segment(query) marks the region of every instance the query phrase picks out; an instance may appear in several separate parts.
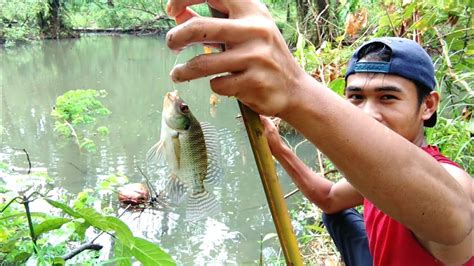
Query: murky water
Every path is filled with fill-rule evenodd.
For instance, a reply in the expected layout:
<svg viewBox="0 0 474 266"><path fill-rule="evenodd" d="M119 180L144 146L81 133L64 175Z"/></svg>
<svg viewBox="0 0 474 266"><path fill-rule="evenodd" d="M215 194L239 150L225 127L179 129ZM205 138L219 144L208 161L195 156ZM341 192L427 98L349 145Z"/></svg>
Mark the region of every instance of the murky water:
<svg viewBox="0 0 474 266"><path fill-rule="evenodd" d="M48 41L7 51L0 50L1 117L2 125L0 160L17 167L27 167L27 161L22 153L15 152L15 148L26 148L34 167L45 167L58 186L73 194L88 188L95 188L99 177L117 173L124 173L131 182L144 182L143 178L137 168L147 169L145 162L145 153L158 140L161 120L162 98L166 91L178 89L198 120L209 122L221 131L225 174L222 184L212 189L221 205L222 212L212 217L191 223L183 220L184 208L178 208L173 212L146 212L141 215L127 214L122 217L136 234L156 242L181 264L189 265L202 264L253 264L260 259L260 236L275 232L243 123L235 117L240 113L235 100L222 97L214 111L209 104L210 91L207 78L174 86L168 76L174 64L182 62L202 52L202 47L190 47L178 55L171 53L166 47L162 37L100 36L89 36L76 40ZM50 114L57 96L74 89L88 89L107 90L108 96L101 101L113 113L99 123L109 128L110 134L105 137L96 136L97 152L93 154L80 152L73 140L65 140L54 132L54 120ZM275 260L279 251L279 241L275 238L263 244L264 258L268 261ZM310 145L303 145L298 152L309 162L315 160ZM280 179L286 193L295 187L279 168ZM162 177L151 175L158 189L164 182ZM116 200L113 196L111 206L120 211ZM302 196L292 196L292 202Z"/></svg>

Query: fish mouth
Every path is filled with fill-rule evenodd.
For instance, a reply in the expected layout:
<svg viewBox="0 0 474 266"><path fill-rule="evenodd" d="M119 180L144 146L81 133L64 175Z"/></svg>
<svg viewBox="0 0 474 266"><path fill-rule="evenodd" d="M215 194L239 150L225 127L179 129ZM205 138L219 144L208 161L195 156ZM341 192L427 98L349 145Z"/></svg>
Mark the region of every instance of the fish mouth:
<svg viewBox="0 0 474 266"><path fill-rule="evenodd" d="M163 106L165 110L171 108L172 108L173 104L179 99L178 92L177 90L173 90L175 91L167 92L164 98L163 105Z"/></svg>
<svg viewBox="0 0 474 266"><path fill-rule="evenodd" d="M175 100L179 99L178 92L179 91L176 90L166 93L166 98L168 98L168 100L173 101L177 101Z"/></svg>

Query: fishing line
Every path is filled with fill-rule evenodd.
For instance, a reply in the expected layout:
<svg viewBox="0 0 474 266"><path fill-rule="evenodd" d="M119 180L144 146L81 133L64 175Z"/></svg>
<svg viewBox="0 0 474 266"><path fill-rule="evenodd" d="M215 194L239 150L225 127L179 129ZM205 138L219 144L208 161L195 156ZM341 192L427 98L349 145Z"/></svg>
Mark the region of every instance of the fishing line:
<svg viewBox="0 0 474 266"><path fill-rule="evenodd" d="M179 57L181 53L180 54L180 50L177 54L175 61L172 68L173 69L175 68L178 62ZM172 81L171 84L172 82L172 91L177 90L176 87L176 83Z"/></svg>

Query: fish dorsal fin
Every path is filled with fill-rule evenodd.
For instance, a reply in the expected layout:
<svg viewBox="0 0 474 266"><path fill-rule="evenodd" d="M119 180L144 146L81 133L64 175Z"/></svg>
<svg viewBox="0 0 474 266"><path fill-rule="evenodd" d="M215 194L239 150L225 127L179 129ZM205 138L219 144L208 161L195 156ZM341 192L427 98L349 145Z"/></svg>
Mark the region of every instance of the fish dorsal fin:
<svg viewBox="0 0 474 266"><path fill-rule="evenodd" d="M161 140L158 142L149 149L146 155L146 159L147 163L152 164L156 163L157 164L161 165L165 165L165 147L164 141Z"/></svg>
<svg viewBox="0 0 474 266"><path fill-rule="evenodd" d="M210 124L205 122L200 123L204 138L206 146L207 156L207 174L204 180L207 184L216 185L221 181L224 174L222 167L220 142L219 141L220 137L217 130L214 126Z"/></svg>

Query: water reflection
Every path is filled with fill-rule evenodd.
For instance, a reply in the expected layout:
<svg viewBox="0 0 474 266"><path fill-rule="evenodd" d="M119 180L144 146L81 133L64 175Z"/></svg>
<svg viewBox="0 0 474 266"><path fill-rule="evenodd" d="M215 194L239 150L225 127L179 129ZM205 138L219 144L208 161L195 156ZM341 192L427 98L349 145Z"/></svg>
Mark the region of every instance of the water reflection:
<svg viewBox="0 0 474 266"><path fill-rule="evenodd" d="M223 182L213 190L222 207L222 213L193 223L183 220L183 206L170 211L151 210L141 213L127 213L122 217L136 234L157 242L181 264L187 265L204 264L244 264L258 262L260 255L260 236L275 231L243 124L235 118L239 112L235 100L223 97L214 108L209 105L210 92L207 78L173 86L168 76L175 62L182 62L202 52L202 48L197 46L187 49L178 56L167 49L161 37L140 38L127 36L84 37L79 40L49 41L8 51L0 51L0 72L2 77L1 110L2 128L0 154L1 161L24 169L28 164L23 155L16 155L12 148L27 148L34 167L45 167L56 183L68 193L75 194L87 188L95 189L99 178L112 174L123 173L133 182L145 182L137 168L146 169L145 152L158 140L161 118L162 98L166 91L178 89L198 120L211 123L225 135L221 140L225 173ZM56 97L71 89L100 89L109 92L103 103L112 112L111 116L98 122L108 127L110 133L107 137L94 136L98 151L94 154L80 153L76 144L70 140L66 140L54 133L54 121L50 115ZM271 257L278 253L279 246L277 240L265 242L264 253ZM287 193L295 187L279 168L280 177ZM115 195L108 195L109 202L102 203L120 211ZM151 181L158 188L163 188L165 179L160 174ZM314 157L309 156L309 161L314 161Z"/></svg>

